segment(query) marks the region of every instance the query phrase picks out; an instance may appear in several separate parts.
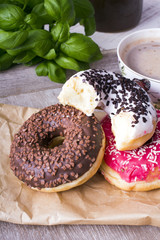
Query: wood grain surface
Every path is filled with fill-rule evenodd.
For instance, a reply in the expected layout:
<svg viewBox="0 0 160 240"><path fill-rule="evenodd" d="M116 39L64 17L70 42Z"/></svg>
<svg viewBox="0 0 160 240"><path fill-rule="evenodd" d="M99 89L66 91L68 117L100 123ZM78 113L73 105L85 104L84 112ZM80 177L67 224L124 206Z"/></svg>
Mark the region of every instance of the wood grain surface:
<svg viewBox="0 0 160 240"><path fill-rule="evenodd" d="M160 240L160 229L156 227L146 226L123 226L91 225L77 225L79 226L71 225L47 226L37 226L17 225L9 223L1 222L0 225L0 239L3 240L60 240L100 240Z"/></svg>
<svg viewBox="0 0 160 240"><path fill-rule="evenodd" d="M46 239L48 240L53 239L75 240L76 239L91 239L95 240L100 239L110 239L131 240L140 239L145 240L156 239L160 239L160 230L158 227L146 226L116 226L94 225L70 225L48 226L31 226L15 224L4 222L0 222L0 240L19 240L24 239L26 240L31 239L35 240ZM61 89L61 84L57 84L50 81L48 78L44 77L40 78L35 75L34 68L30 68L22 66L18 66L4 72L1 72L0 77L1 88L0 89L0 102L2 103L25 106L40 108L53 104L57 103L57 96ZM104 58L98 62L94 64L90 67L94 68L107 69L108 71L112 71L119 72L117 60L116 51L115 50L103 51ZM68 78L70 75L74 72L68 72Z"/></svg>
<svg viewBox="0 0 160 240"><path fill-rule="evenodd" d="M61 89L62 85L55 83L51 81L46 77L37 77L35 73L35 67L31 67L29 68L25 66L15 66L10 69L6 71L0 73L0 103L3 103L17 105L40 108L53 104L57 103L57 96ZM107 69L108 71L112 71L119 72L117 60L116 51L114 50L109 50L107 51L103 51L103 59L91 65L92 68ZM73 71L67 71L67 78L73 74Z"/></svg>
<svg viewBox="0 0 160 240"><path fill-rule="evenodd" d="M160 240L160 228L149 226L127 226L87 225L70 225L48 226L31 226L15 224L4 222L0 222L0 240L35 240L48 239L46 240L54 239L58 240L60 239L69 240L84 239L91 240L89 239L97 240L101 239L112 240L134 240L138 239L143 240L149 240L151 239ZM28 68L23 66L16 66L7 71L0 73L0 103L2 103L32 107L41 108L57 102L57 97L62 85L51 82L47 77L37 77L33 67ZM119 41L122 37L133 31L133 30L126 32L113 34L109 33L100 33L96 32L92 37L100 46L102 49L110 49L108 51L104 52L104 58L100 61L92 65L91 67L95 67L107 69L109 71L119 71L118 67L116 54L115 50L110 50L111 48L116 48ZM160 27L160 1L156 0L152 1L148 0L144 0L144 2L142 18L139 24L134 30L137 30L144 28L156 27ZM81 27L73 27L73 31L81 32ZM72 72L68 72L68 77L74 73Z"/></svg>

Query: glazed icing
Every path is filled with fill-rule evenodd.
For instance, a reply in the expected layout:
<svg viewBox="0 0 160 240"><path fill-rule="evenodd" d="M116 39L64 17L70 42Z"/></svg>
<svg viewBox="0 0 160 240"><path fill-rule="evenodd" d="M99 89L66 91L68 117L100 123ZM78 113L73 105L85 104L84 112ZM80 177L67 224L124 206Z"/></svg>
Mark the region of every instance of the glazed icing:
<svg viewBox="0 0 160 240"><path fill-rule="evenodd" d="M112 125L112 129L116 138L115 137L116 145L117 149L124 150L133 148L137 148L137 146L129 145L131 141L152 133L154 132L156 121L156 111L152 104L149 96L145 90L135 81L125 78L120 74L108 72L104 70L92 69L87 70L79 72L72 76L63 86L58 98L61 104L66 105L71 105L85 113L88 117L92 115L96 107L99 107L109 114L111 119ZM127 147L127 142L129 143Z"/></svg>
<svg viewBox="0 0 160 240"><path fill-rule="evenodd" d="M129 79L122 77L122 75L116 73L108 72L104 70L88 69L90 70L82 71L72 77L78 77L80 81L88 85L88 84L94 87L94 88L97 93L97 97L95 98L95 102L97 102L97 106L101 107L106 113L110 115L111 121L120 113L125 112L130 113L126 116L128 123L122 121L122 124L120 129L117 129L116 139L117 147L124 144L123 139L129 141L133 139L138 138L148 133L151 133L153 129L153 118L156 122L156 111L152 104L148 95L146 91L139 85L135 82ZM119 121L123 119L120 117ZM121 133L121 129L124 129Z"/></svg>
<svg viewBox="0 0 160 240"><path fill-rule="evenodd" d="M160 172L160 110L157 110L157 114L158 120L156 129L154 134L152 138L145 144L141 147L137 149L129 151L120 151L116 149L115 144L115 139L111 130L111 121L109 117L110 116L107 116L103 119L101 123L104 130L107 142L107 144L104 156L104 160L107 165L114 170L119 173L122 179L130 183L130 182L146 180L147 181L148 174L157 170L157 167ZM160 174L155 176L160 180Z"/></svg>
<svg viewBox="0 0 160 240"><path fill-rule="evenodd" d="M49 188L55 188L64 184L72 183L89 171L95 162L99 154L99 152L102 147L102 142L104 137L100 123L94 115L90 117L87 116L80 111L70 106L65 107L60 104L56 104L47 107L34 114L23 124L18 132L14 137L11 147L10 156L10 165L16 177L31 187L40 189ZM64 137L64 141L61 144L54 147L51 146L52 140L58 136Z"/></svg>

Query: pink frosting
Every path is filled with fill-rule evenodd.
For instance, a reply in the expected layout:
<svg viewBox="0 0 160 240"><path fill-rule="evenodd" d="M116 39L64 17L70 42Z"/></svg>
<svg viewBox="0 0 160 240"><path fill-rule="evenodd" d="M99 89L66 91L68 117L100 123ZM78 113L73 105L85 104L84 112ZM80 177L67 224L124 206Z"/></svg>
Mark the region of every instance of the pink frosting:
<svg viewBox="0 0 160 240"><path fill-rule="evenodd" d="M160 171L160 110L157 110L158 123L154 134L152 138L145 144L141 147L135 150L127 151L121 151L117 150L115 146L115 142L113 134L111 130L111 122L109 116L107 116L103 119L101 123L105 133L107 142L107 146L105 151L104 160L108 166L120 174L121 178L127 182L141 181L146 179L148 175L152 170L153 173L156 167L157 169L157 166ZM160 179L160 174L156 176Z"/></svg>

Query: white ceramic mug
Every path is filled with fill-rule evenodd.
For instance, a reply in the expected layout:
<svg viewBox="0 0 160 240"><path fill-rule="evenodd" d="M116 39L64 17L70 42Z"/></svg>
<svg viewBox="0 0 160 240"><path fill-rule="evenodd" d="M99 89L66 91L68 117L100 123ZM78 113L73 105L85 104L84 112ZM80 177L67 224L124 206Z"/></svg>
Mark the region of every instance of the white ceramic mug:
<svg viewBox="0 0 160 240"><path fill-rule="evenodd" d="M143 39L151 39L151 38L155 39L159 39L159 43L160 41L160 28L154 28L152 29L146 29L134 32L122 39L118 45L117 49L117 53L119 65L120 70L123 76L128 78L131 79L137 78L142 80L142 83L147 84L147 90L152 100L156 103L160 103L160 80L157 80L141 74L131 69L122 59L122 55L126 49L126 48L128 45L138 41L140 41Z"/></svg>

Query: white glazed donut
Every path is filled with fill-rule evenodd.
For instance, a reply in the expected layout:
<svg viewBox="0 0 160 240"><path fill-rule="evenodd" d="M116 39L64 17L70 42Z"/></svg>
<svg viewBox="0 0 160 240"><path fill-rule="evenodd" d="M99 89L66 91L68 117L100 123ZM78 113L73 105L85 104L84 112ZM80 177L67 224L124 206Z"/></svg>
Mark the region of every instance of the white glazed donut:
<svg viewBox="0 0 160 240"><path fill-rule="evenodd" d="M93 113L96 107L100 107L110 116L112 125L112 130L115 137L116 144L116 148L121 151L126 150L130 150L135 149L143 145L147 140L151 138L155 131L157 118L156 111L151 102L150 98L145 90L139 85L134 81L127 79L123 77L119 74L109 72L102 70L88 69L90 70L82 71L74 75L64 84L61 92L58 97L59 101L64 105L70 105L82 111L89 116Z"/></svg>

